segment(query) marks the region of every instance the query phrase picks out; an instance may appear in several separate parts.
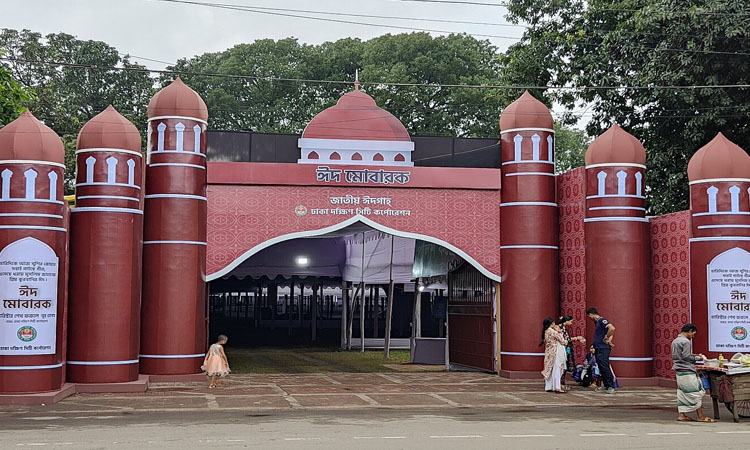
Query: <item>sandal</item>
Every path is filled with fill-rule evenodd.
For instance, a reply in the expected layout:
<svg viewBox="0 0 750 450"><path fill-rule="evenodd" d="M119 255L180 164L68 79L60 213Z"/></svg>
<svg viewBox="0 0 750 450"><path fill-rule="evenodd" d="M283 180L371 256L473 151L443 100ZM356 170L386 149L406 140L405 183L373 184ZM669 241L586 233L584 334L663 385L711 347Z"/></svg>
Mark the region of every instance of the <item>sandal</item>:
<svg viewBox="0 0 750 450"><path fill-rule="evenodd" d="M715 419L708 417L703 417L703 419L699 420L698 421L698 422L711 423L715 423L716 421Z"/></svg>
<svg viewBox="0 0 750 450"><path fill-rule="evenodd" d="M216 387L216 385L211 384L210 386L209 384L209 389L215 389Z"/></svg>

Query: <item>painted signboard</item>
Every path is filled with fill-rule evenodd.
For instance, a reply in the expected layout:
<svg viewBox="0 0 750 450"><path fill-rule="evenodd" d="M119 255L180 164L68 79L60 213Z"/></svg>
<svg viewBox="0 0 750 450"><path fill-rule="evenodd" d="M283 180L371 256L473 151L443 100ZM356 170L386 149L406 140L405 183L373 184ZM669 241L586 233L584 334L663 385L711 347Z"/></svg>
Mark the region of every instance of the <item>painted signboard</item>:
<svg viewBox="0 0 750 450"><path fill-rule="evenodd" d="M52 354L56 352L57 293L59 260L53 249L46 244L36 239L28 237L10 243L0 253L0 355L12 355L16 356Z"/></svg>
<svg viewBox="0 0 750 450"><path fill-rule="evenodd" d="M740 248L733 248L716 256L707 266L707 270L709 333L709 350L715 352L726 352L730 353L750 351L750 338L748 338L748 328L750 328L750 301L748 297L750 290L750 253Z"/></svg>

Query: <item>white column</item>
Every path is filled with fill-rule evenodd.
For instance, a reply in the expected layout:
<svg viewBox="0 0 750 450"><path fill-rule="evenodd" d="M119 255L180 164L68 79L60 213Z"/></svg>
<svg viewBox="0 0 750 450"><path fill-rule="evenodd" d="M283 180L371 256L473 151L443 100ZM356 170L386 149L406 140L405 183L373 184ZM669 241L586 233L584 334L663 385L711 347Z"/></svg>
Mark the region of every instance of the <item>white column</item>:
<svg viewBox="0 0 750 450"><path fill-rule="evenodd" d="M547 145L548 153L547 158L548 162L554 162L553 142L553 138L552 135L548 135L547 138Z"/></svg>
<svg viewBox="0 0 750 450"><path fill-rule="evenodd" d="M598 186L597 195L601 196L606 194L606 183L607 173L603 171L601 171L597 174L598 182Z"/></svg>
<svg viewBox="0 0 750 450"><path fill-rule="evenodd" d="M183 151L183 144L185 125L181 123L179 123L175 125L176 135L176 151Z"/></svg>
<svg viewBox="0 0 750 450"><path fill-rule="evenodd" d="M200 125L196 125L193 127L194 135L194 152L196 153L200 153L200 145L201 133L201 129Z"/></svg>
<svg viewBox="0 0 750 450"><path fill-rule="evenodd" d="M619 171L616 175L618 179L618 196L622 196L626 195L626 185L627 173L624 171Z"/></svg>
<svg viewBox="0 0 750 450"><path fill-rule="evenodd" d="M739 195L740 189L739 187L735 185L736 186L732 186L729 188L731 203L731 212L735 213L739 212Z"/></svg>
<svg viewBox="0 0 750 450"><path fill-rule="evenodd" d="M531 138L532 142L532 160L535 161L539 161L540 159L540 142L541 138L538 134L534 134Z"/></svg>
<svg viewBox="0 0 750 450"><path fill-rule="evenodd" d="M23 173L26 179L26 190L25 199L35 199L35 181L38 175L36 171L32 169L29 169Z"/></svg>
<svg viewBox="0 0 750 450"><path fill-rule="evenodd" d="M4 169L0 175L2 179L2 188L1 199L10 199L10 189L11 179L13 175L12 171L8 169Z"/></svg>
<svg viewBox="0 0 750 450"><path fill-rule="evenodd" d="M107 184L116 184L116 169L118 161L115 157L110 157L106 159L107 169Z"/></svg>
<svg viewBox="0 0 750 450"><path fill-rule="evenodd" d="M91 156L86 159L86 183L93 183L94 181L94 169L96 161L96 159L92 156Z"/></svg>
<svg viewBox="0 0 750 450"><path fill-rule="evenodd" d="M719 190L715 186L711 186L707 189L708 201L708 212L713 213L717 212L717 194Z"/></svg>
<svg viewBox="0 0 750 450"><path fill-rule="evenodd" d="M518 134L513 138L514 142L514 161L521 161L522 155L522 150L521 146L523 139L523 137L519 134Z"/></svg>
<svg viewBox="0 0 750 450"><path fill-rule="evenodd" d="M57 173L53 170L48 173L49 183L49 199L55 201L53 200L57 200L57 185L58 177Z"/></svg>
<svg viewBox="0 0 750 450"><path fill-rule="evenodd" d="M164 146L166 125L162 122L157 127L158 136L157 145L157 151L164 151Z"/></svg>
<svg viewBox="0 0 750 450"><path fill-rule="evenodd" d="M135 185L134 174L135 162L132 158L127 161L128 169L128 185L132 185L131 186Z"/></svg>
<svg viewBox="0 0 750 450"><path fill-rule="evenodd" d="M643 188L643 173L639 172L636 172L635 176L636 182L636 195L638 196L642 196Z"/></svg>

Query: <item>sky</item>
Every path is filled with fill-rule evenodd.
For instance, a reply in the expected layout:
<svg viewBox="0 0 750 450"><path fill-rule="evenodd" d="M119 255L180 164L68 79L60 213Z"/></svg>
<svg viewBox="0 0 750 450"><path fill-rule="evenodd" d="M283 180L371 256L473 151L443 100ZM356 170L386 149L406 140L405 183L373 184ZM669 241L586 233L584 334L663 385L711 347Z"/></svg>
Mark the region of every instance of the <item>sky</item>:
<svg viewBox="0 0 750 450"><path fill-rule="evenodd" d="M304 43L315 44L355 36L364 40L388 33L393 34L410 31L402 29L330 22L290 17L152 0L1 0L0 28L29 29L43 34L65 32L83 39L101 40L115 47L121 52L136 56L132 59L154 69L162 69L166 64L137 58L145 58L171 63L182 57L223 50L238 44L266 38L279 39L294 37ZM288 9L293 11L264 11L282 14L322 17L331 19L468 33L490 41L502 51L516 41L523 31L520 27L507 25L505 8L481 5L456 4L472 0L455 0L451 3L440 4L436 2L389 0L194 0L203 3L235 4L250 7ZM403 17L413 20L380 19L361 17L315 15L301 10ZM413 18L474 22L469 24L425 22ZM502 0L474 0L475 3L498 3ZM512 38L486 37L478 35L506 36ZM495 25L483 25L476 22L491 23Z"/></svg>

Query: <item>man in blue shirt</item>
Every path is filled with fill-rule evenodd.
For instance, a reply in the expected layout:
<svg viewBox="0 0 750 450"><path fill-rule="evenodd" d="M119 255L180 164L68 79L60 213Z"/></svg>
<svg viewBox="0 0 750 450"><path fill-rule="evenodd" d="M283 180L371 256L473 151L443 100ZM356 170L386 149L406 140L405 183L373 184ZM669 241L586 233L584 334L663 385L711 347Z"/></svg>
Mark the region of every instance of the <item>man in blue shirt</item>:
<svg viewBox="0 0 750 450"><path fill-rule="evenodd" d="M616 328L599 314L596 308L588 308L586 311L587 316L595 322L595 330L592 344L595 350L595 355L605 389L608 394L612 394L615 392L614 383L614 377L611 370L609 360L611 351L613 334Z"/></svg>

